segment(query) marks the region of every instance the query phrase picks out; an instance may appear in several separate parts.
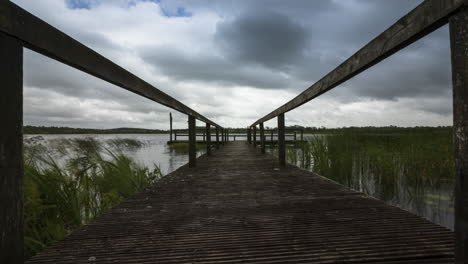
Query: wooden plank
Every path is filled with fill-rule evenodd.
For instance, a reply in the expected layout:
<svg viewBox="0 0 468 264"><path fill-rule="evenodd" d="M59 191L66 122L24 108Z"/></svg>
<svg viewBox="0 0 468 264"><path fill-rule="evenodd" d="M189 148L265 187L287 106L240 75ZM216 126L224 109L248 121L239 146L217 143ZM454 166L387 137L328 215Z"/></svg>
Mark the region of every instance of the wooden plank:
<svg viewBox="0 0 468 264"><path fill-rule="evenodd" d="M30 49L101 79L132 92L164 105L185 114L193 116L201 121L209 123L215 126L220 126L193 110L174 98L165 93L126 70L111 61L62 32L14 4L8 1L0 1L0 31L16 38L23 42L24 46Z"/></svg>
<svg viewBox="0 0 468 264"><path fill-rule="evenodd" d="M450 19L450 36L452 65L453 87L453 127L455 174L455 220L456 248L455 252L456 258L456 263L468 263L468 8L465 8Z"/></svg>
<svg viewBox="0 0 468 264"><path fill-rule="evenodd" d="M219 129L220 128L216 127L216 148L219 149L220 142L219 141Z"/></svg>
<svg viewBox="0 0 468 264"><path fill-rule="evenodd" d="M172 141L172 137L173 133L172 128L172 122L173 122L172 118L172 114L170 113L169 112L170 126L170 141Z"/></svg>
<svg viewBox="0 0 468 264"><path fill-rule="evenodd" d="M206 147L207 147L206 151L207 155L211 155L211 128L209 123L206 123Z"/></svg>
<svg viewBox="0 0 468 264"><path fill-rule="evenodd" d="M278 128L278 158L280 167L284 167L286 166L286 162L285 135L285 122L284 113L281 114L277 116Z"/></svg>
<svg viewBox="0 0 468 264"><path fill-rule="evenodd" d="M322 94L332 89L402 49L437 29L448 22L448 18L462 6L467 3L467 0L426 0L370 42L327 75L294 98L280 107L256 121L253 125L265 122L281 114L296 108Z"/></svg>
<svg viewBox="0 0 468 264"><path fill-rule="evenodd" d="M198 159L196 169L183 166L140 193L133 196L32 259L27 264L59 263L64 264L87 263L99 264L162 263L231 263L289 263L324 263L435 264L453 263L454 234L449 230L410 213L340 185L311 172L292 166L277 171L277 159L270 155L261 153L243 142L232 142L211 156L203 156ZM88 261L93 256L96 261Z"/></svg>
<svg viewBox="0 0 468 264"><path fill-rule="evenodd" d="M253 126L253 146L256 147L257 145L257 133L256 133L257 131L256 126Z"/></svg>
<svg viewBox="0 0 468 264"><path fill-rule="evenodd" d="M192 168L196 166L196 121L195 117L189 115L188 117L189 131L189 167L193 167Z"/></svg>
<svg viewBox="0 0 468 264"><path fill-rule="evenodd" d="M266 150L265 149L265 141L264 128L264 124L262 123L260 123L260 135L261 149L261 153L264 154L265 154Z"/></svg>
<svg viewBox="0 0 468 264"><path fill-rule="evenodd" d="M20 42L13 38L4 34L0 33L0 78L2 82L2 96L0 96L0 106L2 119L2 127L0 130L0 263L9 263L16 264L23 263L23 195L22 193L23 181L22 127L23 123L23 48Z"/></svg>

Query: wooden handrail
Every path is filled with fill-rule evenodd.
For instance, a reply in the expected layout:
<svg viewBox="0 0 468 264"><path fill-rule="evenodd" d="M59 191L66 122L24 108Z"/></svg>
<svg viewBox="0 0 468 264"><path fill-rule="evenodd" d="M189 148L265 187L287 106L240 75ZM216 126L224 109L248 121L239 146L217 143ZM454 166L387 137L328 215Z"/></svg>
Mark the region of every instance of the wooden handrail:
<svg viewBox="0 0 468 264"><path fill-rule="evenodd" d="M210 124L216 127L222 127L165 93L133 74L86 46L52 26L9 1L0 1L0 31L8 35L21 41L25 47L49 57L108 82L180 112L194 117L199 120Z"/></svg>
<svg viewBox="0 0 468 264"><path fill-rule="evenodd" d="M468 1L464 0L426 0L358 51L344 62L321 79L294 98L265 116L255 122L250 126L254 126L267 121L279 115L292 110L339 85L416 41L437 29L447 23L450 16L462 7Z"/></svg>

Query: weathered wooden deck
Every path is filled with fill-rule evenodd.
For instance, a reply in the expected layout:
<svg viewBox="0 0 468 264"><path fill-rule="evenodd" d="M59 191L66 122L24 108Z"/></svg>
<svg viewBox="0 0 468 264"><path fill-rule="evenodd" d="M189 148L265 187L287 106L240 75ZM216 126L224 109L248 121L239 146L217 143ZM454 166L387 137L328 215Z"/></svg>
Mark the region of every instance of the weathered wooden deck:
<svg viewBox="0 0 468 264"><path fill-rule="evenodd" d="M182 167L162 179L158 184L131 198L32 259L27 263L453 263L454 234L448 230L412 214L351 190L315 174L292 166L278 170L277 160L271 156L265 155L244 142L230 142L209 157L205 156L198 159L196 168Z"/></svg>

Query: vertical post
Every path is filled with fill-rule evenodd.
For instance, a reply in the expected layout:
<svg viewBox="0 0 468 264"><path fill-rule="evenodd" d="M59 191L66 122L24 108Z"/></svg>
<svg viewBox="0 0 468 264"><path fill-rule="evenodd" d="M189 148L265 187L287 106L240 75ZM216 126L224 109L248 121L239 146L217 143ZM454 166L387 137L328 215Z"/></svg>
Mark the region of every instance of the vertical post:
<svg viewBox="0 0 468 264"><path fill-rule="evenodd" d="M227 130L227 142L229 142L229 130Z"/></svg>
<svg viewBox="0 0 468 264"><path fill-rule="evenodd" d="M221 140L221 144L225 145L224 144L224 129L221 129L221 136L220 134Z"/></svg>
<svg viewBox="0 0 468 264"><path fill-rule="evenodd" d="M170 142L172 142L172 115L170 111L169 115L170 121Z"/></svg>
<svg viewBox="0 0 468 264"><path fill-rule="evenodd" d="M468 7L464 7L450 18L450 36L451 48L452 70L453 94L453 134L454 150L455 172L455 233L456 237L455 254L455 263L468 263Z"/></svg>
<svg viewBox="0 0 468 264"><path fill-rule="evenodd" d="M177 130L174 130L174 141L177 141Z"/></svg>
<svg viewBox="0 0 468 264"><path fill-rule="evenodd" d="M22 131L23 121L23 48L20 42L15 39L0 33L0 78L2 82L2 96L0 96L0 105L2 120L2 129L0 129L0 238L0 263L12 263L16 264L23 263L23 196L22 192L23 184L23 155L22 151L23 139Z"/></svg>
<svg viewBox="0 0 468 264"><path fill-rule="evenodd" d="M252 143L251 136L251 127L248 127L247 130L247 140L250 145Z"/></svg>
<svg viewBox="0 0 468 264"><path fill-rule="evenodd" d="M206 151L207 155L211 155L211 131L210 124L208 123L206 123L206 143L207 149Z"/></svg>
<svg viewBox="0 0 468 264"><path fill-rule="evenodd" d="M195 167L196 165L196 123L195 118L196 117L188 115L189 131L189 167Z"/></svg>
<svg viewBox="0 0 468 264"><path fill-rule="evenodd" d="M217 126L215 130L216 134L216 148L219 149L220 142L219 141L219 129Z"/></svg>
<svg viewBox="0 0 468 264"><path fill-rule="evenodd" d="M202 137L202 141L205 142L206 142L206 140L205 136L206 132L204 131L203 130Z"/></svg>
<svg viewBox="0 0 468 264"><path fill-rule="evenodd" d="M294 131L294 142L296 142L297 138L297 133L298 132Z"/></svg>
<svg viewBox="0 0 468 264"><path fill-rule="evenodd" d="M285 167L286 163L285 143L285 124L284 113L278 115L277 119L278 123L278 153L279 163L280 167Z"/></svg>
<svg viewBox="0 0 468 264"><path fill-rule="evenodd" d="M260 135L261 149L261 153L265 154L265 143L264 128L264 124L262 123L260 123Z"/></svg>
<svg viewBox="0 0 468 264"><path fill-rule="evenodd" d="M301 132L301 134L300 139L301 137L301 142L303 142L303 132L304 132L302 128L300 132Z"/></svg>
<svg viewBox="0 0 468 264"><path fill-rule="evenodd" d="M273 136L274 132L272 129L270 132L271 140L271 144L273 144Z"/></svg>
<svg viewBox="0 0 468 264"><path fill-rule="evenodd" d="M257 139L256 128L256 124L253 128L253 146L256 147L257 145Z"/></svg>

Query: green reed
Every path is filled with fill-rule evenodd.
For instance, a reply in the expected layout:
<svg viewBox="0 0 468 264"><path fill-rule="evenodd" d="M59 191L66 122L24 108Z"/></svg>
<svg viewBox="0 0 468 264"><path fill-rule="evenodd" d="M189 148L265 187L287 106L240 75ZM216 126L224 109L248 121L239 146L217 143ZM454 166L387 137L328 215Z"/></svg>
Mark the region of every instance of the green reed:
<svg viewBox="0 0 468 264"><path fill-rule="evenodd" d="M383 130L373 129L372 131L356 129L343 129L332 134L313 135L307 138L306 142L288 146L287 151L288 162L317 173L349 187L419 214L449 227L453 226L448 215L453 214L453 187L454 183L452 133L450 128L415 129L393 130L387 129Z"/></svg>
<svg viewBox="0 0 468 264"><path fill-rule="evenodd" d="M131 158L123 154L123 149L140 145L138 141L130 139L124 140L113 140L104 145L91 137L83 139L63 139L53 142L49 146L37 145L25 145L24 154L24 213L25 259L29 258L69 234L75 229L88 222L106 210L116 205L131 195L141 191L146 187L156 181L162 174L158 167L153 170L140 166Z"/></svg>

